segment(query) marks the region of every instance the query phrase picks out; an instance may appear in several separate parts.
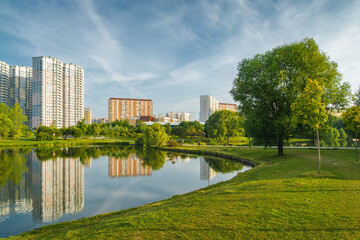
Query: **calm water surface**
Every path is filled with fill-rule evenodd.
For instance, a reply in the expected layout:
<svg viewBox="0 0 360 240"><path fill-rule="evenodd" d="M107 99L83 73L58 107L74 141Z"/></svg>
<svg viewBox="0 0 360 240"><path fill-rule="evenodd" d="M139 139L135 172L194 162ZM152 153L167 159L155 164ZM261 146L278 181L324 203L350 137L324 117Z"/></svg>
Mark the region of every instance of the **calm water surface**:
<svg viewBox="0 0 360 240"><path fill-rule="evenodd" d="M156 151L138 151L133 148L93 147L91 148L50 149L34 149L0 150L0 237L5 237L13 235L49 224L67 221L95 215L101 213L134 207L198 189L222 181L230 179L241 171L245 171L251 168L234 162L225 160Z"/></svg>

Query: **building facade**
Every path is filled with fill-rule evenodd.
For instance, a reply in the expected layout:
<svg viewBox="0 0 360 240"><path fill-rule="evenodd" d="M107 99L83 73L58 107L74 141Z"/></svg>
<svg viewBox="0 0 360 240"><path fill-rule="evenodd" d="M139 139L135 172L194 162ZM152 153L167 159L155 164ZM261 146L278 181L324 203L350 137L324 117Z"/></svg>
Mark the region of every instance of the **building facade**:
<svg viewBox="0 0 360 240"><path fill-rule="evenodd" d="M28 118L25 124L29 127L31 127L32 117L32 68L27 66L10 66L9 69L10 88L9 89L9 108L13 107L15 104L19 104L23 114Z"/></svg>
<svg viewBox="0 0 360 240"><path fill-rule="evenodd" d="M153 104L152 100L146 99L141 99L121 98L111 98L109 99L108 108L108 118L109 122L111 122L117 120L122 120L139 117L142 116L152 116L153 114Z"/></svg>
<svg viewBox="0 0 360 240"><path fill-rule="evenodd" d="M83 119L84 113L84 72L81 67L73 64L65 64L54 57L33 57L33 83L32 87L33 91L32 102L32 127L34 128L42 125L49 126L54 122L57 128L73 126L80 120Z"/></svg>
<svg viewBox="0 0 360 240"><path fill-rule="evenodd" d="M191 115L190 113L182 112L178 113L172 112L166 113L165 117L169 117L173 119L177 119L181 122L186 121L191 121Z"/></svg>
<svg viewBox="0 0 360 240"><path fill-rule="evenodd" d="M5 103L8 107L9 105L9 89L10 85L9 76L9 66L6 62L0 61L0 103Z"/></svg>
<svg viewBox="0 0 360 240"><path fill-rule="evenodd" d="M227 110L235 112L237 112L237 108L236 104L224 103L219 103L219 110Z"/></svg>
<svg viewBox="0 0 360 240"><path fill-rule="evenodd" d="M91 109L89 108L84 108L84 116L85 124L91 124L92 122Z"/></svg>
<svg viewBox="0 0 360 240"><path fill-rule="evenodd" d="M200 98L200 111L199 115L200 119L200 122L206 122L209 118L215 111L219 110L219 103L216 99L209 95L201 95Z"/></svg>

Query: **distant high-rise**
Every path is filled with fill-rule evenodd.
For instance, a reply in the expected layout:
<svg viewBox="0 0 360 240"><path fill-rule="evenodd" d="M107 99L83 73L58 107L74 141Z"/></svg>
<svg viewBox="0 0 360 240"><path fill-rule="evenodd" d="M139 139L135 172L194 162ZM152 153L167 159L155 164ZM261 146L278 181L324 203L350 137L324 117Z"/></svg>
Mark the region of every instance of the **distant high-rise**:
<svg viewBox="0 0 360 240"><path fill-rule="evenodd" d="M143 116L152 116L153 114L153 105L152 100L146 99L141 99L119 98L111 98L109 99L108 114L109 116L108 121L111 122L117 120L123 120Z"/></svg>
<svg viewBox="0 0 360 240"><path fill-rule="evenodd" d="M14 104L19 104L21 109L23 110L23 114L27 117L26 125L31 127L32 117L32 68L27 66L10 66L9 69L10 88L9 89L9 107L16 105Z"/></svg>
<svg viewBox="0 0 360 240"><path fill-rule="evenodd" d="M201 95L200 98L200 122L206 122L213 113L217 110L219 110L219 104L218 100L217 100L211 96L207 95Z"/></svg>
<svg viewBox="0 0 360 240"><path fill-rule="evenodd" d="M219 110L227 110L235 112L237 111L237 107L236 104L224 103L219 103Z"/></svg>
<svg viewBox="0 0 360 240"><path fill-rule="evenodd" d="M85 124L90 124L92 123L92 119L91 108L84 108L84 116Z"/></svg>
<svg viewBox="0 0 360 240"><path fill-rule="evenodd" d="M9 103L9 87L10 83L9 78L9 66L6 62L0 61L0 103L5 103L8 107Z"/></svg>
<svg viewBox="0 0 360 240"><path fill-rule="evenodd" d="M182 112L178 113L172 112L166 113L165 117L175 118L179 120L180 122L187 121L191 121L191 115L190 113Z"/></svg>
<svg viewBox="0 0 360 240"><path fill-rule="evenodd" d="M60 60L50 57L45 57L33 57L33 76L32 125L33 128L37 127L41 125L49 126L54 122L58 128L72 126L82 119L84 114L84 73L82 67L72 64L63 64Z"/></svg>

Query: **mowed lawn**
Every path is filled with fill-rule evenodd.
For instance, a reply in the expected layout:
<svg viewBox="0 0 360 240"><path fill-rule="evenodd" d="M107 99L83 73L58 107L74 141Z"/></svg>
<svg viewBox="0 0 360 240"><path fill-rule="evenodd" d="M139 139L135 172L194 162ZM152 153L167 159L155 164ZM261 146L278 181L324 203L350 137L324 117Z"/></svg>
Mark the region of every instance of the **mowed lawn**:
<svg viewBox="0 0 360 240"><path fill-rule="evenodd" d="M48 226L13 237L15 239L40 239L44 238L55 239L320 239L360 239L360 164L355 162L355 150L322 150L322 175L317 175L317 151L305 149L285 149L285 156L277 157L275 149L222 148L188 147L210 151L216 151L249 159L258 162L258 166L251 170L240 174L228 181L216 184L200 190L143 206L70 222Z"/></svg>

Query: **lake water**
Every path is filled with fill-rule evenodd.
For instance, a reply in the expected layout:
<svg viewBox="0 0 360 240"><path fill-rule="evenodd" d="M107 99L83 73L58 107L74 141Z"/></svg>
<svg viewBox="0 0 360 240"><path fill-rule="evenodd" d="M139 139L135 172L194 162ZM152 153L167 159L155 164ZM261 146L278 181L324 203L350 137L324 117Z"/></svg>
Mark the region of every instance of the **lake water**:
<svg viewBox="0 0 360 240"><path fill-rule="evenodd" d="M91 148L41 149L8 149L0 150L0 237L5 237L13 235L49 224L77 219L94 215L138 206L202 188L212 184L230 179L240 172L251 168L232 161L151 150L145 151L138 151L131 147L91 147Z"/></svg>

